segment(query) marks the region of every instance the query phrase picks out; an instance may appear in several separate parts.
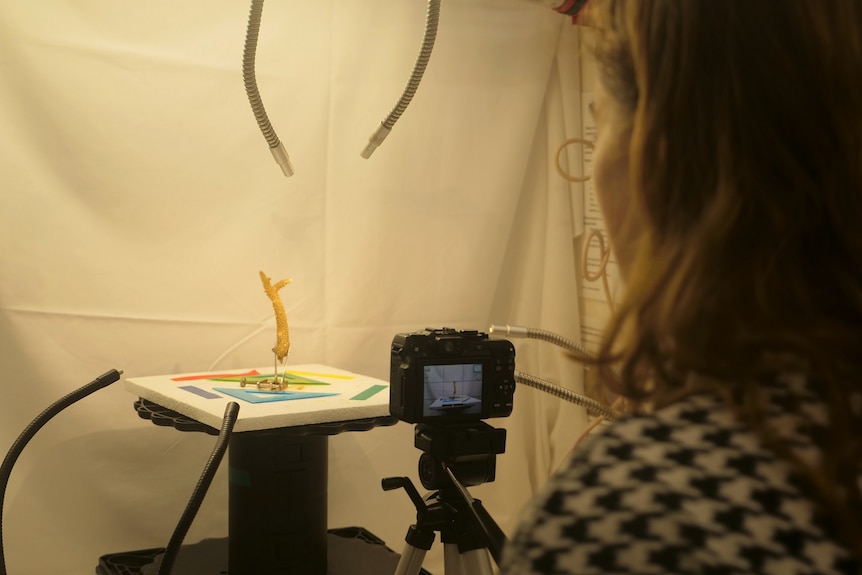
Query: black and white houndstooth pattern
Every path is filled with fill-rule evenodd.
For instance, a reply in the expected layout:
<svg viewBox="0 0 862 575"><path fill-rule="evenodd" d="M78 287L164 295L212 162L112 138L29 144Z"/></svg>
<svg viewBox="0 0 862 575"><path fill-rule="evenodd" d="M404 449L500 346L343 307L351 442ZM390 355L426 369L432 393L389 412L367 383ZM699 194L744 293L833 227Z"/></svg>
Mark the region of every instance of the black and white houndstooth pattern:
<svg viewBox="0 0 862 575"><path fill-rule="evenodd" d="M568 464L554 476L526 514L504 556L503 575L544 574L750 574L860 574L860 567L844 547L837 543L823 514L789 464L761 445L755 433L734 419L719 398L709 395L693 396L651 415L628 418L613 425L584 445ZM825 419L825 408L806 393L802 381L790 379L769 390L771 420L805 460L818 457L811 439ZM802 397L802 417L787 414L787 402Z"/></svg>

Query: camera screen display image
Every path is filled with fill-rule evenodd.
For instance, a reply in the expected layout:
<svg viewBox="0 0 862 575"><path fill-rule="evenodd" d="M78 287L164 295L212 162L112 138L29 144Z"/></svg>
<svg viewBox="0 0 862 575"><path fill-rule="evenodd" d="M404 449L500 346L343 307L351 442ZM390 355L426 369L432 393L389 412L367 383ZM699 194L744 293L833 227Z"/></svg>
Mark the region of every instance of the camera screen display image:
<svg viewBox="0 0 862 575"><path fill-rule="evenodd" d="M458 331L450 328L428 329L396 334L393 339L390 357L390 414L405 422L453 426L478 421L482 419L509 416L513 410L515 353L514 346L507 340L489 338L488 334L476 331Z"/></svg>
<svg viewBox="0 0 862 575"><path fill-rule="evenodd" d="M424 392L423 415L426 418L462 416L482 416L482 397L483 365L478 362L468 364L430 365L424 366Z"/></svg>

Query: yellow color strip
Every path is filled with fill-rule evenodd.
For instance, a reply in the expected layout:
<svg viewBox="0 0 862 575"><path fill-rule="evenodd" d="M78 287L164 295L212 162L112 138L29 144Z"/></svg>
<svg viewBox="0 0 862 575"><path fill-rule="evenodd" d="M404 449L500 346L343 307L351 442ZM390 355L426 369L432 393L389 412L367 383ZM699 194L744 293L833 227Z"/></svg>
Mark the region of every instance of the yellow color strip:
<svg viewBox="0 0 862 575"><path fill-rule="evenodd" d="M334 374L321 373L301 371L288 370L287 373L303 376L322 377L347 380L355 379L356 376L352 375Z"/></svg>

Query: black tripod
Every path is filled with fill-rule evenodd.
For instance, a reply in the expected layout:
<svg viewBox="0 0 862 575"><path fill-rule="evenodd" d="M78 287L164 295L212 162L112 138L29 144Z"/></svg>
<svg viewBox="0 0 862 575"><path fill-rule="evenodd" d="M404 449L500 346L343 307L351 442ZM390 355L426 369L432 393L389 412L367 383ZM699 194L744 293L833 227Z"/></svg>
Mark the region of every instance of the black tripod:
<svg viewBox="0 0 862 575"><path fill-rule="evenodd" d="M434 542L436 531L440 531L444 549L444 569L447 575L493 575L488 552L498 565L506 539L505 535L479 501L472 498L464 485L477 485L494 480L496 455L505 451L505 430L496 429L482 422L453 426L437 427L424 424L417 425L415 435L416 446L424 451L419 463L419 476L424 487L437 490L423 499L408 477L385 478L382 483L384 491L404 487L417 510L417 522L408 528L405 546L394 575L418 575L425 555Z"/></svg>

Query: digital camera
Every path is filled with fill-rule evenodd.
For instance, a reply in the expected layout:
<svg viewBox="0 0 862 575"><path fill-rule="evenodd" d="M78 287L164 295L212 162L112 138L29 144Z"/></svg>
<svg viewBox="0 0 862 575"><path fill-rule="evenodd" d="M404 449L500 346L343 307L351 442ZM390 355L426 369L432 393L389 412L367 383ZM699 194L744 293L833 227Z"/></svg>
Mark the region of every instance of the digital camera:
<svg viewBox="0 0 862 575"><path fill-rule="evenodd" d="M514 371L515 363L515 350L513 345L505 339L489 339L487 334L476 331L459 331L447 328L437 329L430 328L412 333L400 333L394 337L391 348L390 379L390 414L405 422L433 424L466 423L488 418L509 416L512 412L515 387Z"/></svg>

